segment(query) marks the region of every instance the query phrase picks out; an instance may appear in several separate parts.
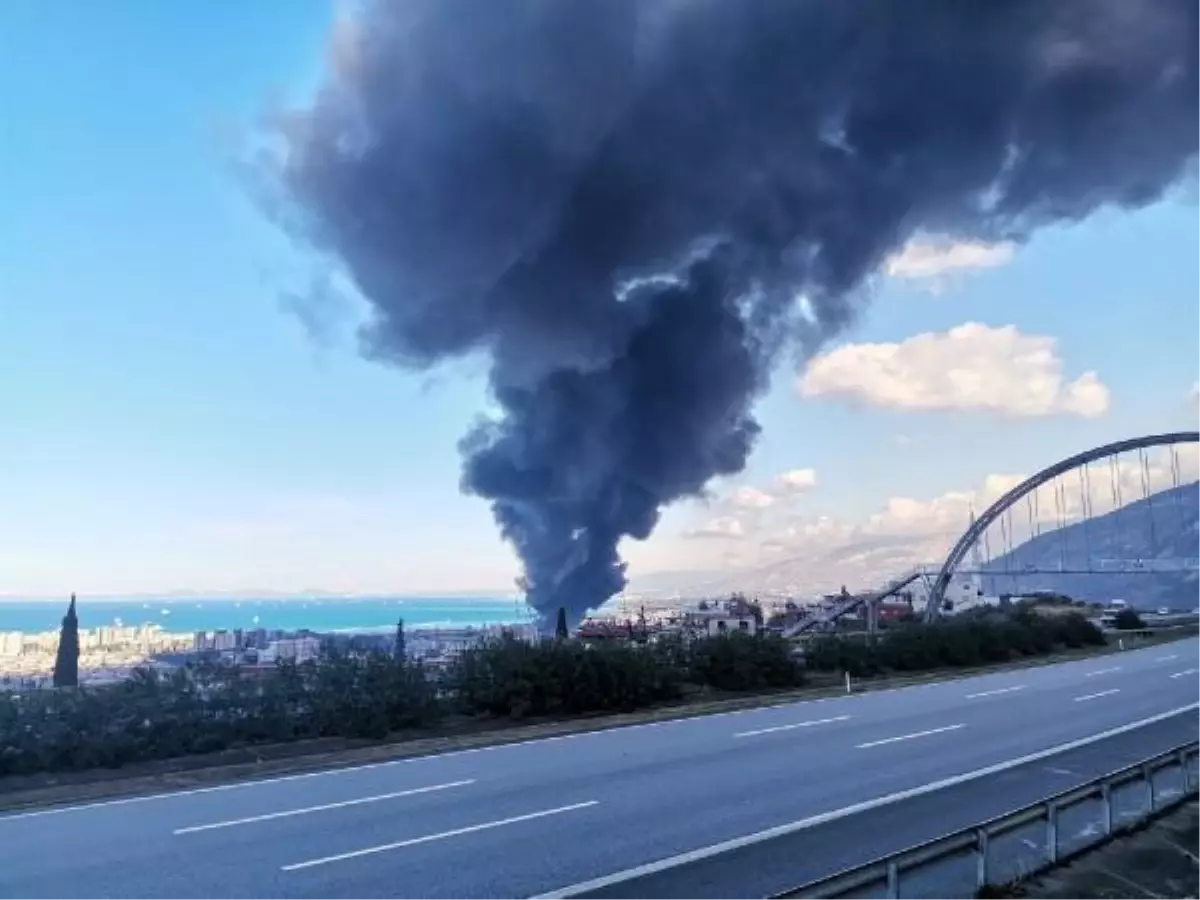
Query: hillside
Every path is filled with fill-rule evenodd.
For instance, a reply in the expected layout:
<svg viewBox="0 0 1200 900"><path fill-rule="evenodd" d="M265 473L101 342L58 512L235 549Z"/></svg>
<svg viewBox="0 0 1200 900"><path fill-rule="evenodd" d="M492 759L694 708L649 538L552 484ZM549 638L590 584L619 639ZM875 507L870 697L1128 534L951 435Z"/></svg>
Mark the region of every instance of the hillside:
<svg viewBox="0 0 1200 900"><path fill-rule="evenodd" d="M1080 522L1034 538L986 564L988 572L1010 570L1014 573L986 577L983 584L987 593L1011 593L1041 589L1059 592L1080 599L1100 602L1119 597L1141 608L1169 607L1183 611L1196 608L1200 586L1196 572L1151 574L1014 574L1030 566L1042 570L1088 568L1088 560L1111 559L1136 560L1197 558L1200 538L1200 485L1194 483L1163 491L1085 523Z"/></svg>

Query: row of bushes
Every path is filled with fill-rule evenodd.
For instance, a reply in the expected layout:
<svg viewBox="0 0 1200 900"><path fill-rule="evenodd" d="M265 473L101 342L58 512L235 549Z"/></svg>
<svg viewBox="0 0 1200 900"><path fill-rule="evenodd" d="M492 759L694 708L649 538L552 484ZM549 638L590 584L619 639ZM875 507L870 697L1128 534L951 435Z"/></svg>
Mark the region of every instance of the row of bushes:
<svg viewBox="0 0 1200 900"><path fill-rule="evenodd" d="M448 670L434 672L384 655L334 658L298 666L285 664L256 678L228 668L198 667L159 677L147 671L120 685L0 695L0 775L120 766L133 762L320 737L382 738L390 733L427 728L453 716L521 718L626 711L675 700L694 690L755 691L799 686L805 678L786 641L777 637L734 634L691 642L663 640L648 644L588 645L573 641L549 641L534 645L512 640L496 641L468 651ZM849 636L820 637L808 645L805 662L810 669L847 671L856 676L983 664L1052 652L1059 648L1105 643L1102 633L1077 613L1042 618L1027 609L1010 614L964 615L929 625L908 623L869 641Z"/></svg>
<svg viewBox="0 0 1200 900"><path fill-rule="evenodd" d="M1077 612L1043 617L1028 609L1019 609L1010 615L984 611L979 614L966 614L928 624L904 624L875 639L864 639L859 636L832 636L816 638L807 648L806 664L813 669L846 671L857 676L872 676L888 671L906 672L999 663L1016 658L1043 655L1062 649L1105 644L1105 638L1098 628Z"/></svg>
<svg viewBox="0 0 1200 900"><path fill-rule="evenodd" d="M333 736L378 739L395 732L431 726L449 716L530 717L630 710L676 699L696 688L740 691L799 686L804 676L783 639L769 636L751 637L740 634L691 642L665 641L647 645L586 645L578 642L550 641L535 645L504 639L467 651L449 671L435 672L380 654L356 658L336 658L300 665L285 664L256 678L228 668L198 667L164 677L145 671L118 685L0 695L0 775L104 767L263 744Z"/></svg>

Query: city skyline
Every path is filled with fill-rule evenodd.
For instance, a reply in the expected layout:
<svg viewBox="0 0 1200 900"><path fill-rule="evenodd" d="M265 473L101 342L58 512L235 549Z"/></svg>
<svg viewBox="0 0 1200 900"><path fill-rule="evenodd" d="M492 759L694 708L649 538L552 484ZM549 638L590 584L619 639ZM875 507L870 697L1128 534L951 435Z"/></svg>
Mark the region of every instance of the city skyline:
<svg viewBox="0 0 1200 900"><path fill-rule="evenodd" d="M0 340L0 412L15 438L0 443L0 594L11 596L237 594L251 586L279 594L509 594L519 569L483 501L460 494L458 440L488 402L480 368L469 361L416 377L360 358L352 334L358 311L318 322L306 302L312 272L256 210L234 164L264 110L307 97L335 26L329 5L268 2L247 7L47 10L16 4L0 9L0 25L18 47L0 63L0 101L10 113L14 138L0 157L0 179L10 186L0 240L6 302ZM783 364L757 408L764 429L745 472L710 484L711 497L669 506L650 541L623 544L633 583L660 572L763 566L788 555L808 561L816 576L877 583L884 568L929 561L1004 484L1087 447L1132 435L1197 427L1198 242L1193 184L1140 211L1107 209L1075 225L1045 229L1021 245L922 235L886 259L866 289L872 300L851 329L806 361ZM889 557L846 564L883 540Z"/></svg>

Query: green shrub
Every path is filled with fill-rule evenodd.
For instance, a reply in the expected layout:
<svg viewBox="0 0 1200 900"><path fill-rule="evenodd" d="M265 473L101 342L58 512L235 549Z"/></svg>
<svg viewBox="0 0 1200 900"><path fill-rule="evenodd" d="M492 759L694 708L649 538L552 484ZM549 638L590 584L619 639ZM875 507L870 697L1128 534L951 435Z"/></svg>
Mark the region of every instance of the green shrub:
<svg viewBox="0 0 1200 900"><path fill-rule="evenodd" d="M582 642L555 640L531 644L511 639L499 639L465 651L453 667L447 683L463 712L519 718L560 713L572 714L630 709L680 697L684 673L664 647L623 644L587 644Z"/></svg>
<svg viewBox="0 0 1200 900"><path fill-rule="evenodd" d="M1026 609L1018 609L1009 614L983 610L929 623L907 623L865 640L860 636L825 636L814 639L808 646L806 657L809 668L831 671L840 670L862 678L886 671L918 671L949 667L964 667L1004 662L1014 657L1044 655L1058 649L1105 644L1104 636L1091 622L1075 612L1045 617Z"/></svg>
<svg viewBox="0 0 1200 900"><path fill-rule="evenodd" d="M824 635L812 639L805 648L806 666L811 669L825 671L845 671L856 677L868 677L879 674L882 670L874 644L875 639L854 635Z"/></svg>
<svg viewBox="0 0 1200 900"><path fill-rule="evenodd" d="M744 691L798 686L803 683L803 668L791 657L791 647L785 639L772 635L749 635L735 632L727 636L713 636L696 641L690 648L690 679L696 683L726 691Z"/></svg>
<svg viewBox="0 0 1200 900"><path fill-rule="evenodd" d="M1137 612L1132 609L1126 608L1118 612L1114 618L1114 627L1119 630L1134 630L1143 629L1146 627L1145 623Z"/></svg>
<svg viewBox="0 0 1200 900"><path fill-rule="evenodd" d="M241 746L331 735L378 738L391 731L431 721L439 714L434 687L420 667L399 662L384 654L357 659L334 659L300 666L285 664L259 678L247 678L235 670L202 666L162 676L146 670L119 684L66 690L46 690L0 696L0 775L119 766L133 762L224 750Z"/></svg>

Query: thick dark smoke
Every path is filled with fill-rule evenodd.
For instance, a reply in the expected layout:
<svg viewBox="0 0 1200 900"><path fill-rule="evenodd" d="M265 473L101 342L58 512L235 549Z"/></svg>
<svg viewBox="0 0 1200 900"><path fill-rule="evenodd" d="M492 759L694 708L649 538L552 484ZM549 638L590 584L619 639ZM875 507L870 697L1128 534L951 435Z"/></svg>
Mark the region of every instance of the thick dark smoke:
<svg viewBox="0 0 1200 900"><path fill-rule="evenodd" d="M373 357L412 368L476 352L486 354L501 415L464 438L463 488L490 500L497 522L524 562L531 604L550 622L561 605L574 620L625 584L618 541L649 536L664 505L701 491L711 477L741 470L759 429L750 411L781 351L790 346L808 352L852 321L865 278L917 231L980 239L1021 239L1041 225L1084 217L1100 207L1145 205L1190 171L1197 148L1197 5L1195 0L398 0L366 4L336 33L330 79L308 108L281 121L284 150L269 172L286 228L333 261L374 309L365 344Z"/></svg>

